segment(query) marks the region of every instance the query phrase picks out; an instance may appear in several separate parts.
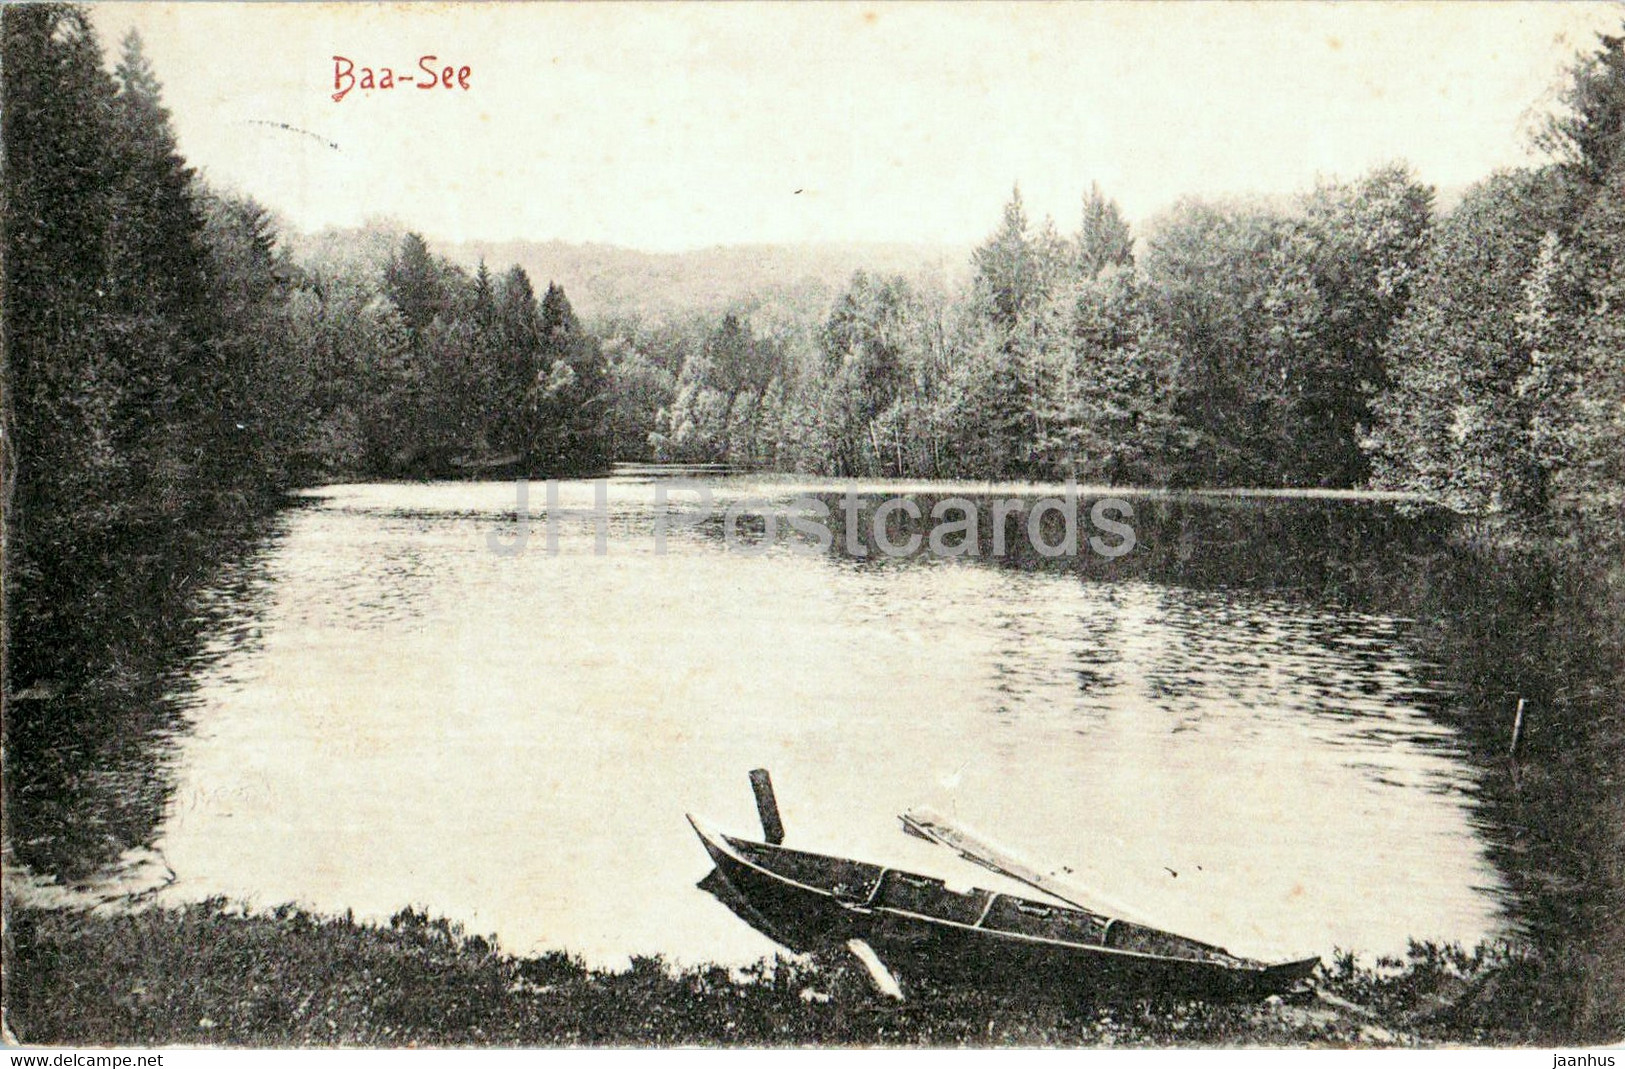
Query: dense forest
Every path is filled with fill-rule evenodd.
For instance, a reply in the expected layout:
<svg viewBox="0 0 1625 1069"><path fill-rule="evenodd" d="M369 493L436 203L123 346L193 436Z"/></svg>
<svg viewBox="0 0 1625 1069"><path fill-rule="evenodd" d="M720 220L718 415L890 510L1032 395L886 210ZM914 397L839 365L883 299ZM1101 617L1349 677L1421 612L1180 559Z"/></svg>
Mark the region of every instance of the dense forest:
<svg viewBox="0 0 1625 1069"><path fill-rule="evenodd" d="M936 276L858 273L824 311L764 298L722 313L604 315L584 326L556 283L540 294L522 267L468 269L435 254L418 233L385 231L333 243L279 231L270 212L247 196L210 189L181 157L157 79L133 34L111 73L86 14L71 5L29 5L5 10L6 294L10 606L49 631L88 601L125 546L157 547L220 518L253 511L286 487L332 479L598 472L613 459L698 461L846 476L1016 477L1182 486L1378 487L1418 492L1463 512L1541 517L1554 508L1612 508L1625 466L1620 304L1625 283L1625 51L1614 37L1579 62L1540 138L1549 164L1490 176L1441 215L1430 189L1400 164L1277 202L1181 202L1133 234L1114 201L1091 186L1072 234L1028 217L1017 189L960 284ZM9 678L23 682L56 674L49 649L29 642L33 627L13 633Z"/></svg>
<svg viewBox="0 0 1625 1069"><path fill-rule="evenodd" d="M608 400L605 359L557 286L538 297L523 270L467 272L433 256L420 238L407 234L383 258L325 272L295 264L268 211L247 197L209 189L180 155L156 77L133 34L110 74L85 11L68 5L25 5L4 10L4 147L7 172L5 314L6 344L8 679L19 691L69 671L105 623L93 607L118 603L120 591L157 597L172 577L162 574L194 536L258 513L288 487L331 478L451 475L500 463L540 473L584 472L605 467Z"/></svg>
<svg viewBox="0 0 1625 1069"><path fill-rule="evenodd" d="M1434 211L1433 192L1402 166L1387 166L1352 182L1329 182L1289 203L1183 201L1133 236L1114 203L1091 187L1075 234L1062 236L1050 220L1034 226L1015 192L996 231L974 253L971 280L956 292L858 272L822 323L800 333L752 328L750 317L726 316L678 353L669 340L610 333L617 410L630 427L652 422L653 457L849 475L1062 479L1177 486L1362 487L1413 491L1464 513L1544 517L1553 506L1605 509L1616 501L1625 465L1625 381L1618 359L1625 156L1617 152L1625 82L1618 38L1577 67L1565 110L1544 129L1552 164L1488 177L1445 214Z"/></svg>
<svg viewBox="0 0 1625 1069"><path fill-rule="evenodd" d="M141 834L87 816L76 794L96 775L139 797L149 827L164 798L132 739L160 727L164 673L199 629L198 595L233 538L255 539L292 489L336 480L588 476L619 460L702 462L837 476L1003 478L1168 486L1366 487L1406 491L1489 523L1460 525L1469 560L1454 571L1412 560L1417 587L1461 597L1425 624L1487 693L1472 745L1501 759L1505 699L1530 695L1532 758L1484 788L1511 825L1538 824L1617 845L1625 827L1617 799L1622 633L1617 569L1625 442L1625 38L1607 37L1576 62L1537 138L1546 163L1489 176L1444 210L1429 187L1399 163L1281 200L1182 201L1136 230L1102 189L1082 191L1075 221L1032 220L1016 190L962 272L860 270L834 290L779 281L751 296L681 308L634 300L579 316L561 286L512 264L460 260L404 226L302 235L245 194L210 188L181 155L156 74L132 35L110 68L85 10L68 4L11 5L3 7L5 632L6 845L25 863L72 873L41 832L48 810L110 858ZM1610 1024L1620 1007L1619 850L1567 850L1553 896L1595 914L1593 941L1576 939L1565 1013ZM1274 567L1263 536L1225 541ZM1472 541L1484 532L1559 534L1542 540ZM1479 599L1466 578L1488 576L1508 589ZM1176 553L1172 535L1141 559ZM1564 938L1583 929L1565 912Z"/></svg>
<svg viewBox="0 0 1625 1069"><path fill-rule="evenodd" d="M1016 190L962 282L859 271L825 311L761 299L722 313L606 315L584 326L558 284L538 293L524 269L455 265L409 231L335 244L279 231L270 212L247 196L210 189L181 157L157 79L133 34L110 73L87 15L71 5L30 5L5 10L6 294L9 579L13 613L66 625L124 546L159 547L189 529L253 509L290 486L332 479L598 472L613 459L698 461L836 475L1034 478L1181 486L1379 487L1417 492L1463 512L1543 517L1554 509L1614 507L1625 464L1622 288L1625 284L1625 53L1615 37L1579 61L1540 138L1547 165L1490 176L1441 214L1430 189L1399 164L1281 201L1181 202L1134 234L1114 202L1093 185L1082 198L1075 232L1030 219ZM50 653L27 640L31 628L12 635L11 679L51 677Z"/></svg>

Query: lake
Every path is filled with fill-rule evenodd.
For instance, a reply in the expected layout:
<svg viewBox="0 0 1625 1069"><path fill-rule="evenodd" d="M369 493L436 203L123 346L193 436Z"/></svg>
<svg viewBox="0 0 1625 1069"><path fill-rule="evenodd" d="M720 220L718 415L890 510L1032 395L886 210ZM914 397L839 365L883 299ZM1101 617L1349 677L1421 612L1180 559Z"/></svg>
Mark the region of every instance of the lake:
<svg viewBox="0 0 1625 1069"><path fill-rule="evenodd" d="M695 885L710 867L683 814L753 837L759 832L746 771L771 769L791 844L943 875L953 883L1009 888L993 875L900 832L896 814L919 804L950 814L1082 887L1172 928L1256 957L1403 952L1408 937L1472 943L1504 930L1508 897L1473 806L1479 774L1449 715L1458 689L1370 578L1395 540L1426 541L1432 529L1382 501L1128 496L1138 543L1124 557L1053 560L1016 546L1005 558L856 555L791 546L725 536L722 507L748 497L781 506L813 490L839 496L845 486L737 476L709 478L714 510L674 491L688 511L656 552L658 474L631 469L605 482L606 552L595 553L594 484L562 483L556 553L546 548L542 485L530 486L530 539L515 553L516 485L509 483L348 484L310 491L284 513L217 615L171 693L185 718L165 760L170 789L152 845L176 875L164 901L224 895L263 907L288 902L380 920L409 904L448 917L518 953L559 947L611 966L634 954L742 964L774 948ZM988 486L907 487L925 503L956 493L984 503ZM856 488L872 503L901 488L871 482Z"/></svg>

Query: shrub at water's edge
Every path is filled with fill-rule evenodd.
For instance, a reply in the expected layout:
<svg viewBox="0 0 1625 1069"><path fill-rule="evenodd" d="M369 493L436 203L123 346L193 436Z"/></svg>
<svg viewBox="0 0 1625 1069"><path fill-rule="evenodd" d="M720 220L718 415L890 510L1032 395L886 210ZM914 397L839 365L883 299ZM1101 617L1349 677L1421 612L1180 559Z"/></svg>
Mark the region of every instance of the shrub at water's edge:
<svg viewBox="0 0 1625 1069"><path fill-rule="evenodd" d="M1466 529L1458 540L1467 547L1452 567L1438 571L1431 612L1417 623L1419 643L1464 686L1452 712L1455 723L1481 771L1474 803L1486 829L1491 856L1511 888L1522 933L1537 951L1543 1012L1563 1018L1574 1039L1620 1039L1625 1023L1625 563L1625 547L1625 534L1616 523L1575 523L1549 528L1540 538L1488 524ZM1519 698L1527 703L1513 752L1513 733Z"/></svg>

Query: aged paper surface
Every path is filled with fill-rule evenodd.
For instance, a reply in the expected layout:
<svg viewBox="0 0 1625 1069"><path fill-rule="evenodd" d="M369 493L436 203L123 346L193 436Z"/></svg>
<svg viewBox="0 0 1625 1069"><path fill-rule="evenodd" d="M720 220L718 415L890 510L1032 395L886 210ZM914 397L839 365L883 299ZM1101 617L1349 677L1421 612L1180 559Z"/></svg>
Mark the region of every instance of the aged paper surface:
<svg viewBox="0 0 1625 1069"><path fill-rule="evenodd" d="M1620 11L1607 4L140 4L6 7L6 1024L9 1042L60 1047L966 1046L1581 1046L1618 1041L1625 996L1619 755L1622 264Z"/></svg>

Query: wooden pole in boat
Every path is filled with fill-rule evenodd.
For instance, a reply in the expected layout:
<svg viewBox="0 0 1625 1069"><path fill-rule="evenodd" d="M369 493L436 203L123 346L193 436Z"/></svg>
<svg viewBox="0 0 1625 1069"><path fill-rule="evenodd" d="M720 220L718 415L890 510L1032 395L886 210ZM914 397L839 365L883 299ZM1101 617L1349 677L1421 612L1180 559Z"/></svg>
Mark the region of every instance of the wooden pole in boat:
<svg viewBox="0 0 1625 1069"><path fill-rule="evenodd" d="M1511 740L1509 748L1509 758L1515 759L1523 722L1526 702L1524 698L1520 697L1517 704Z"/></svg>
<svg viewBox="0 0 1625 1069"><path fill-rule="evenodd" d="M750 772L749 776L756 802L765 840L768 844L779 845L784 841L785 833L776 802L769 772L765 769L755 769Z"/></svg>

